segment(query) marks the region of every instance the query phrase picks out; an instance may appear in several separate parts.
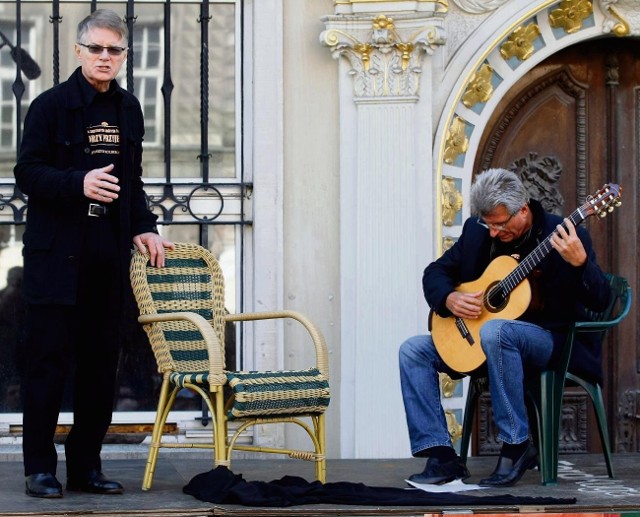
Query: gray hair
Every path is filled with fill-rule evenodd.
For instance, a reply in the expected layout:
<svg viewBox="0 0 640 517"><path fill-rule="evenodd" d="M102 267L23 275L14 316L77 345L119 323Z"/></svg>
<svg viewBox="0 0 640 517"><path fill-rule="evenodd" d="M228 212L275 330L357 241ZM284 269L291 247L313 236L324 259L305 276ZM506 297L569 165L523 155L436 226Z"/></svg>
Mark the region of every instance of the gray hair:
<svg viewBox="0 0 640 517"><path fill-rule="evenodd" d="M115 11L107 9L98 9L85 18L78 24L77 31L77 37L76 41L79 43L86 43L82 40L86 35L88 31L94 28L106 29L118 34L122 40L127 41L129 33L128 27Z"/></svg>
<svg viewBox="0 0 640 517"><path fill-rule="evenodd" d="M510 214L514 214L526 204L529 202L530 197L521 180L516 173L502 168L496 168L494 169L489 169L477 175L471 187L470 196L470 201L471 213L478 216L482 216L490 214L494 209L501 205L505 207Z"/></svg>

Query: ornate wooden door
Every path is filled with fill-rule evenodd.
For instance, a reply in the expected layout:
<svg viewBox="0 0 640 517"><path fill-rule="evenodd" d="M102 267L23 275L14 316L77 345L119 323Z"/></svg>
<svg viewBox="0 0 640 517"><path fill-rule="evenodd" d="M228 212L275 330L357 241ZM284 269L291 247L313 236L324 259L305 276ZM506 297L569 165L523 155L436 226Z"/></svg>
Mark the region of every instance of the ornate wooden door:
<svg viewBox="0 0 640 517"><path fill-rule="evenodd" d="M601 268L628 278L634 293L640 293L637 263L638 249L638 169L640 165L640 56L640 41L625 39L603 39L583 43L558 53L537 66L515 85L495 110L481 141L474 170L478 172L489 167L504 167L524 172L530 191L551 211L567 215L584 202L586 196L609 182L621 184L623 190L621 207L604 219L588 218L585 222L591 232ZM640 404L640 343L637 336L638 319L634 304L630 316L608 338L605 353L605 399L614 451L638 451L640 436L637 417ZM577 390L568 390L565 396L561 437L561 452L600 451L597 428L586 397ZM488 398L483 398L478 412L480 433L476 438L476 453L495 453L498 447L492 430Z"/></svg>

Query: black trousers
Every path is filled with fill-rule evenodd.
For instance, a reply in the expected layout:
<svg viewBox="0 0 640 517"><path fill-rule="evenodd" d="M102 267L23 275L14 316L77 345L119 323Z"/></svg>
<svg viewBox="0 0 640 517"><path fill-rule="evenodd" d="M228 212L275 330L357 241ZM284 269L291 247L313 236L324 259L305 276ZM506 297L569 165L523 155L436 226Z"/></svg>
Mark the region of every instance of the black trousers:
<svg viewBox="0 0 640 517"><path fill-rule="evenodd" d="M116 232L110 218L90 218L80 259L78 291L75 305L29 304L27 318L26 361L23 383L24 408L23 419L23 451L25 475L44 472L57 473L57 454L53 440L67 381L72 385L73 425L65 443L67 477L82 478L92 469L101 470L100 454L102 442L111 422L121 334L121 287Z"/></svg>

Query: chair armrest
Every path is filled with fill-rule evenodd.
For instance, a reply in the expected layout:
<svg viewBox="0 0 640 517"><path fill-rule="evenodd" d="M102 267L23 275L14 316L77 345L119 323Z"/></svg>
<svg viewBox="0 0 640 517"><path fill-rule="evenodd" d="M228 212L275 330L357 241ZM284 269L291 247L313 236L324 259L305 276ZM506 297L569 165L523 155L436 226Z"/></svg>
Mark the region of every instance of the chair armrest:
<svg viewBox="0 0 640 517"><path fill-rule="evenodd" d="M618 325L627 315L631 309L631 289L625 278L620 277L616 277L612 276L612 286L613 294L617 300L621 301L625 305L621 305L617 317L603 321L577 321L574 325L574 332L578 333L589 332L602 332Z"/></svg>
<svg viewBox="0 0 640 517"><path fill-rule="evenodd" d="M215 377L215 384L226 384L226 377L223 366L224 362L222 356L222 348L217 334L207 320L198 314L190 312L176 312L174 313L168 313L141 315L138 318L138 322L145 325L155 323L175 321L187 321L195 325L198 330L201 334L207 346L210 366L210 375Z"/></svg>
<svg viewBox="0 0 640 517"><path fill-rule="evenodd" d="M617 325L623 318L617 319L613 320L604 322L591 322L587 321L583 322L575 322L575 333L598 332L608 330L608 329Z"/></svg>
<svg viewBox="0 0 640 517"><path fill-rule="evenodd" d="M296 320L303 325L311 337L315 347L317 367L328 379L329 375L328 353L325 338L319 329L305 316L299 312L287 310L281 311L271 311L247 313L229 314L225 315L225 320L233 322L238 321L248 321L278 319L285 319L287 318Z"/></svg>
<svg viewBox="0 0 640 517"><path fill-rule="evenodd" d="M611 320L603 321L584 321L576 322L575 325L576 332L594 332L603 331L619 324L629 313L631 305L631 295L626 296L625 304L617 316Z"/></svg>

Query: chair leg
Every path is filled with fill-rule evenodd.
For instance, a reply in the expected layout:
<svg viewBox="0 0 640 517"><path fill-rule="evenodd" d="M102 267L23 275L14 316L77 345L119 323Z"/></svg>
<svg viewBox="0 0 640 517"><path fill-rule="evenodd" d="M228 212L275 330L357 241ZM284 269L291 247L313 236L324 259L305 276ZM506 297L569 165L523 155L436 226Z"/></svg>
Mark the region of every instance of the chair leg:
<svg viewBox="0 0 640 517"><path fill-rule="evenodd" d="M574 375L568 374L568 378L583 388L591 398L592 403L597 421L600 438L609 478L614 479L615 477L612 460L610 442L602 392L600 385L588 382Z"/></svg>
<svg viewBox="0 0 640 517"><path fill-rule="evenodd" d="M542 485L557 485L557 480L559 449L559 435L564 378L562 384L558 383L557 375L552 370L541 373L540 380L540 407L535 407L538 413L539 429L539 465Z"/></svg>
<svg viewBox="0 0 640 517"><path fill-rule="evenodd" d="M215 413L213 416L214 420L213 424L214 432L213 438L214 442L214 466L225 466L230 469L231 463L231 451L228 451L227 438L227 423L225 411L224 396L223 389L220 387L218 391L211 393L214 401L213 406Z"/></svg>
<svg viewBox="0 0 640 517"><path fill-rule="evenodd" d="M460 441L460 456L462 461L466 464L473 427L473 420L477 401L481 393L476 381L474 379L470 379L464 413L462 435Z"/></svg>
<svg viewBox="0 0 640 517"><path fill-rule="evenodd" d="M599 432L609 478L614 479L615 477L613 469L609 436L602 392L600 385L597 384L592 386L587 390L591 396L598 424Z"/></svg>
<svg viewBox="0 0 640 517"><path fill-rule="evenodd" d="M316 418L314 420L314 426L316 430L316 435L318 442L319 449L317 452L320 456L320 460L316 461L316 479L322 483L326 483L326 443L325 420L325 414L321 414Z"/></svg>
<svg viewBox="0 0 640 517"><path fill-rule="evenodd" d="M175 399L176 389L169 396L170 383L168 378L164 378L161 386L158 403L148 456L143 479L142 490L146 491L150 489L152 485L157 462L158 455L161 445L163 428L170 409Z"/></svg>

